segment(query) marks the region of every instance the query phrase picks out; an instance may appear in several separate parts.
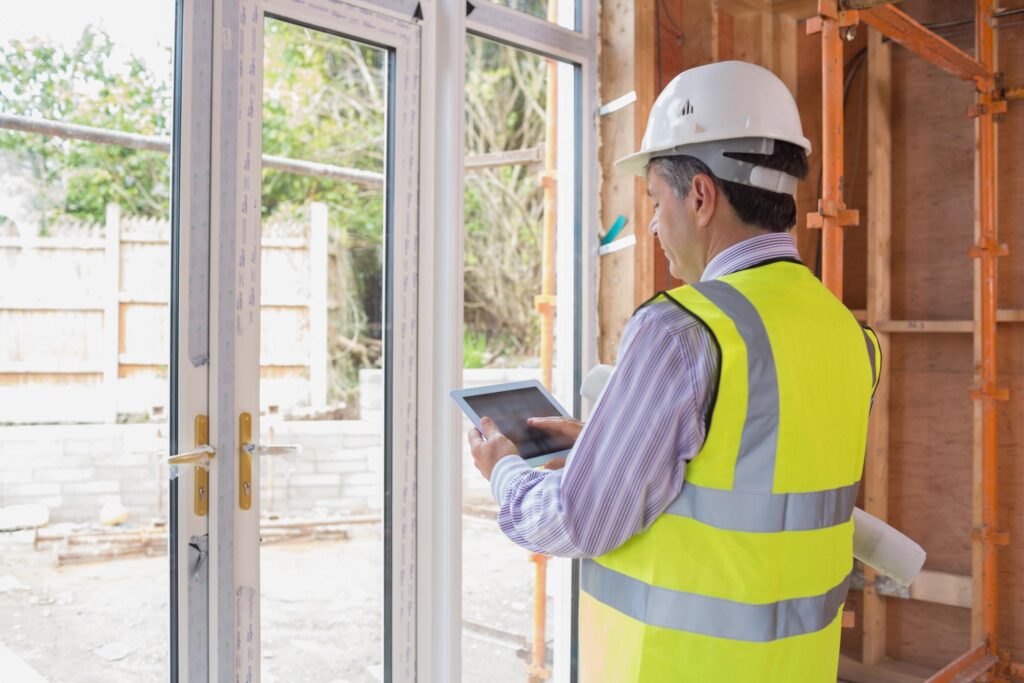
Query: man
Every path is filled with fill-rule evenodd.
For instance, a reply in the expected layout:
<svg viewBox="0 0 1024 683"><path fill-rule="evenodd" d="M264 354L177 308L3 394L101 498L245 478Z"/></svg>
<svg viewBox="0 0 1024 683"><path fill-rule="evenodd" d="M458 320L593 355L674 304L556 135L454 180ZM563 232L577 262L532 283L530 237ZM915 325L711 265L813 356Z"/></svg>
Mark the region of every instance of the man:
<svg viewBox="0 0 1024 683"><path fill-rule="evenodd" d="M660 295L639 310L625 328L617 367L586 426L556 418L533 420L537 426L578 437L563 470L531 470L489 419L469 434L475 460L500 504L499 525L512 541L535 552L581 558L580 666L583 682L775 681L799 683L836 680L842 608L852 567L852 513L862 469L869 412L880 358L876 340L800 261L789 230L796 222L796 179L805 177L810 143L803 137L796 105L785 85L766 69L741 62L722 62L689 70L676 77L655 101L640 151L617 162L627 173L645 173L655 211L651 227L667 254L673 275L691 284Z"/></svg>

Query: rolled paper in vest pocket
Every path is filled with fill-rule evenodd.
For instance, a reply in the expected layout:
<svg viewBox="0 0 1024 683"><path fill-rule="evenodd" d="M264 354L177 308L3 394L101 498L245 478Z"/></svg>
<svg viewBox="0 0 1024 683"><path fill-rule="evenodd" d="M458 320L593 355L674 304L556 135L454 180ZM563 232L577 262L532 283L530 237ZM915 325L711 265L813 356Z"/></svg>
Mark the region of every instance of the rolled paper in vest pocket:
<svg viewBox="0 0 1024 683"><path fill-rule="evenodd" d="M920 545L896 529L859 508L853 510L854 531L853 552L855 558L879 572L906 586L910 585L920 572L926 559L926 553ZM615 367L608 365L597 365L588 372L582 383L580 395L594 402L599 398Z"/></svg>
<svg viewBox="0 0 1024 683"><path fill-rule="evenodd" d="M615 367L609 365L599 364L591 369L583 380L580 391L580 395L584 398L596 402L610 378Z"/></svg>
<svg viewBox="0 0 1024 683"><path fill-rule="evenodd" d="M879 572L906 586L910 585L921 570L926 558L926 553L920 545L888 524L856 507L853 512L854 530L854 557Z"/></svg>

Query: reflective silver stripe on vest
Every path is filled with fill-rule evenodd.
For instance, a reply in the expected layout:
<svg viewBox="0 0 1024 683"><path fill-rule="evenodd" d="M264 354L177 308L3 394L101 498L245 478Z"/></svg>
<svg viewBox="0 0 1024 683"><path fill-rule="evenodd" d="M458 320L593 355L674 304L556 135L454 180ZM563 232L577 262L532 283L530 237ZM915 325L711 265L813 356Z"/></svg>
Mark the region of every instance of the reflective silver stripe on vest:
<svg viewBox="0 0 1024 683"><path fill-rule="evenodd" d="M792 599L766 604L750 604L652 586L603 566L591 560L581 562L581 587L590 596L614 609L647 625L740 641L765 642L819 631L833 622L847 594L850 576L822 595Z"/></svg>
<svg viewBox="0 0 1024 683"><path fill-rule="evenodd" d="M761 318L754 306L733 286L720 279L693 284L694 288L722 310L734 323L746 347L748 371L748 396L747 409L735 471L733 489L740 491L771 493L773 488L774 470L777 447L780 403L776 367L767 331Z"/></svg>
<svg viewBox="0 0 1024 683"><path fill-rule="evenodd" d="M664 513L691 518L716 528L747 532L762 532L803 531L827 528L849 521L856 501L859 482L840 488L816 492L771 494L711 489L685 482L679 496L670 504Z"/></svg>

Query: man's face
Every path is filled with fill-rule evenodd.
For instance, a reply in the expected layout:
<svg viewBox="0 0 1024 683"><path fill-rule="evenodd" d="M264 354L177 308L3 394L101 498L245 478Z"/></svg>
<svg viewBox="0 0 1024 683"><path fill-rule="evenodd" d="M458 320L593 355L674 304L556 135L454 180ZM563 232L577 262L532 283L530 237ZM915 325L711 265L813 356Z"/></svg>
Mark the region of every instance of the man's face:
<svg viewBox="0 0 1024 683"><path fill-rule="evenodd" d="M656 235L669 260L671 275L686 282L698 282L704 268L703 257L706 252L706 246L697 225L690 197L677 197L670 186L656 169L647 174L648 193L654 205L654 212L650 227L652 234Z"/></svg>

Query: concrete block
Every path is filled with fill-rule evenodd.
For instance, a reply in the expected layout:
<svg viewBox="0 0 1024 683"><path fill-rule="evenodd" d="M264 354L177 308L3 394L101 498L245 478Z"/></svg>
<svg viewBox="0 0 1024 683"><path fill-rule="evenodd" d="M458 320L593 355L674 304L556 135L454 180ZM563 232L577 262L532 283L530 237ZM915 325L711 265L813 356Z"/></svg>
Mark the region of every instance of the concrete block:
<svg viewBox="0 0 1024 683"><path fill-rule="evenodd" d="M315 468L318 473L338 473L345 474L369 471L369 465L365 459L351 458L353 459L330 458L326 458L315 462Z"/></svg>
<svg viewBox="0 0 1024 683"><path fill-rule="evenodd" d="M142 482L155 484L160 478L155 464L132 464L116 465L106 464L95 467L94 479L119 481L125 483L132 482L133 484Z"/></svg>
<svg viewBox="0 0 1024 683"><path fill-rule="evenodd" d="M99 496L116 494L121 491L121 485L119 481L103 480L96 480L85 482L72 482L64 484L61 488L61 492L66 495L85 494L93 494Z"/></svg>
<svg viewBox="0 0 1024 683"><path fill-rule="evenodd" d="M380 474L372 472L361 472L343 476L343 481L346 486L361 485L369 485L382 486L383 479Z"/></svg>
<svg viewBox="0 0 1024 683"><path fill-rule="evenodd" d="M95 478L94 469L87 467L73 467L71 468L55 468L39 470L35 475L35 479L42 482L54 482L65 483L63 482L89 481Z"/></svg>
<svg viewBox="0 0 1024 683"><path fill-rule="evenodd" d="M122 453L121 439L115 437L109 438L102 438L76 439L62 439L62 453L73 455L90 455L95 456L101 460L109 457L111 462L116 462L115 458Z"/></svg>
<svg viewBox="0 0 1024 683"><path fill-rule="evenodd" d="M0 430L0 439L4 439L4 451L6 459L37 458L43 456L59 456L63 451L60 440L55 438L6 438L3 433L8 430Z"/></svg>
<svg viewBox="0 0 1024 683"><path fill-rule="evenodd" d="M61 484L53 482L31 482L27 483L19 484L4 487L5 495L7 496L25 498L60 495L61 491Z"/></svg>
<svg viewBox="0 0 1024 683"><path fill-rule="evenodd" d="M33 505L38 504L45 505L52 510L62 506L63 502L63 498L59 495L53 496L43 496L33 495L29 496L7 495L0 495L0 505L4 506L11 505Z"/></svg>
<svg viewBox="0 0 1024 683"><path fill-rule="evenodd" d="M382 495L383 493L379 486L367 485L347 486L344 489L344 497L350 497L355 496L368 498L379 495Z"/></svg>
<svg viewBox="0 0 1024 683"><path fill-rule="evenodd" d="M33 457L31 461L31 468L36 471L45 469L64 468L93 467L96 462L96 458L92 456L84 454L76 454L59 453Z"/></svg>
<svg viewBox="0 0 1024 683"><path fill-rule="evenodd" d="M283 493L288 501L299 499L307 499L341 497L341 486L288 486Z"/></svg>
<svg viewBox="0 0 1024 683"><path fill-rule="evenodd" d="M311 486L336 487L342 483L342 477L340 474L324 473L318 474L298 474L287 477L287 484L288 488Z"/></svg>
<svg viewBox="0 0 1024 683"><path fill-rule="evenodd" d="M21 484L31 482L35 478L30 465L25 463L20 466L11 468L6 470L0 470L0 492L5 486L13 484ZM40 478L39 481L46 481Z"/></svg>

